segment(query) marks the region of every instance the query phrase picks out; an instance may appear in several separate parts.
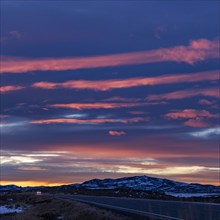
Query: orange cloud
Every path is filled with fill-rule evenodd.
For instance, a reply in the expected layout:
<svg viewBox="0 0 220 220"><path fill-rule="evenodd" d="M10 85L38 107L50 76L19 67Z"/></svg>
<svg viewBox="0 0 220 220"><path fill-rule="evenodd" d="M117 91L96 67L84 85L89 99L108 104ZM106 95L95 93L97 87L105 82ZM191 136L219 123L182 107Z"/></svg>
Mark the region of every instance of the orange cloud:
<svg viewBox="0 0 220 220"><path fill-rule="evenodd" d="M218 118L219 116L219 114L212 114L206 110L184 109L186 110L178 111L176 111L166 114L165 117L171 119L190 119L186 121L185 120L184 125L192 127L206 127L210 126L210 123L206 120L209 118Z"/></svg>
<svg viewBox="0 0 220 220"><path fill-rule="evenodd" d="M111 130L107 133L109 133L109 135L114 136L119 136L126 135L126 132L122 131L115 131Z"/></svg>
<svg viewBox="0 0 220 220"><path fill-rule="evenodd" d="M159 62L165 62L169 61L178 62L185 62L189 64L192 64L198 61L202 61L206 59L215 58L219 58L219 40L214 40L212 41L205 39L192 40L188 46L178 46L167 48L163 48L147 51L134 52L118 54L97 56L89 57L81 57L59 58L27 59L13 60L2 60L1 73L21 73L35 71L57 71L72 70L90 68L110 67L117 66L126 65L143 64Z"/></svg>
<svg viewBox="0 0 220 220"><path fill-rule="evenodd" d="M177 111L166 114L165 117L173 119L188 118L195 118L200 117L215 118L219 116L215 114L212 114L206 110L198 110L190 109L186 109L182 111Z"/></svg>
<svg viewBox="0 0 220 220"><path fill-rule="evenodd" d="M135 107L149 105L166 104L163 102L148 102L130 103L112 103L100 102L98 103L77 103L59 104L52 104L48 105L48 107L59 108L65 108L81 110L86 109L107 109L122 108Z"/></svg>
<svg viewBox="0 0 220 220"><path fill-rule="evenodd" d="M4 86L0 87L0 93L4 94L7 93L14 91L21 90L25 88L21 86L13 86L9 85L11 86Z"/></svg>
<svg viewBox="0 0 220 220"><path fill-rule="evenodd" d="M96 81L80 80L74 80L61 83L42 82L38 82L33 84L32 87L36 88L47 89L55 89L59 88L74 89L89 89L94 90L107 91L113 89L118 89L135 87L142 86L150 86L155 85L175 83L190 82L211 81L218 80L219 78L219 70L214 70L216 71L212 71L200 72L194 73L165 75L156 77L141 77L125 79L100 80Z"/></svg>
<svg viewBox="0 0 220 220"><path fill-rule="evenodd" d="M205 96L209 97L220 98L219 89L218 87L215 87L213 88L200 89L182 90L173 92L164 94L151 95L147 96L147 100L166 100L179 99L188 98L196 96Z"/></svg>
<svg viewBox="0 0 220 220"><path fill-rule="evenodd" d="M34 124L44 124L59 123L63 123L80 124L95 124L112 123L123 123L125 124L130 123L134 123L148 121L148 118L136 117L137 118L123 119L74 119L60 118L48 119L38 120L34 120L29 123Z"/></svg>
<svg viewBox="0 0 220 220"><path fill-rule="evenodd" d="M202 118L197 118L195 119L191 119L185 122L184 121L184 125L191 127L209 127L210 125L210 123L209 123Z"/></svg>
<svg viewBox="0 0 220 220"><path fill-rule="evenodd" d="M46 168L36 167L32 167L26 166L28 167L18 167L18 170L29 171L41 171L48 170Z"/></svg>

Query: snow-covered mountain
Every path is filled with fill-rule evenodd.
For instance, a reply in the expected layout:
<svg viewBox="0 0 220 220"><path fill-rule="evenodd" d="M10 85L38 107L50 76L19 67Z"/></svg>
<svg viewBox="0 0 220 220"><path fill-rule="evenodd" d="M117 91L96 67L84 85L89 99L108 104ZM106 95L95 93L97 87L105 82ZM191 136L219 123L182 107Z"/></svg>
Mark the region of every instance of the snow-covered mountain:
<svg viewBox="0 0 220 220"><path fill-rule="evenodd" d="M116 179L106 179L102 180L98 179L94 179L89 181L87 181L81 184L80 187L82 187L90 189L106 189L127 188L137 190L154 191L166 193L170 192L171 193L213 193L220 194L220 186L207 185L195 184L189 184L181 182L178 182L166 179L149 177L147 176L135 176L133 177L128 177Z"/></svg>
<svg viewBox="0 0 220 220"><path fill-rule="evenodd" d="M189 197L189 195L194 196L197 194L199 196L203 196L216 195L220 196L220 186L207 185L195 184L189 184L166 179L150 177L146 176L136 176L132 177L127 177L116 179L95 179L87 181L81 184L74 184L52 187L42 187L44 186L38 187L19 187L15 185L0 186L0 192L11 191L30 191L41 190L50 188L51 192L58 190L60 191L65 190L72 192L85 189L88 190L115 190L120 189L124 190L128 189L129 191L133 190L136 191L138 190L159 193L176 196L183 197Z"/></svg>

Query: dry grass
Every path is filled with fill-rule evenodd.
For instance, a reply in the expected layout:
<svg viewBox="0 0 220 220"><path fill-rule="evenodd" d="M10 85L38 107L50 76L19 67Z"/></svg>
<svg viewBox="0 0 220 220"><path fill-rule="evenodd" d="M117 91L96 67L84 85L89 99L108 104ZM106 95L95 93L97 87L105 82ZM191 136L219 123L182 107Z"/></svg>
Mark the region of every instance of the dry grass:
<svg viewBox="0 0 220 220"><path fill-rule="evenodd" d="M20 194L13 197L13 204L17 204L17 206L21 205L22 206L29 206L24 212L16 214L9 214L0 216L0 220L60 220L118 220L131 220L131 218L121 215L112 212L107 210L94 207L84 204L76 202L60 200L61 199L56 199L43 196L36 196L32 194Z"/></svg>

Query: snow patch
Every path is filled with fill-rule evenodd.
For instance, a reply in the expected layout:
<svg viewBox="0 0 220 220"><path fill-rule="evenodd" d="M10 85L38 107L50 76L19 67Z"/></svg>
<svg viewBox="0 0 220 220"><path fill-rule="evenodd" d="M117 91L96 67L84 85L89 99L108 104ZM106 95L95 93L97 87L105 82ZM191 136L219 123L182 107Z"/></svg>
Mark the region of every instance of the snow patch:
<svg viewBox="0 0 220 220"><path fill-rule="evenodd" d="M21 208L12 208L5 206L0 206L0 214L16 213L19 213L23 211L23 209Z"/></svg>
<svg viewBox="0 0 220 220"><path fill-rule="evenodd" d="M219 194L213 193L175 193L167 192L164 194L168 195L181 198L185 198L198 197L209 197L216 196L220 196L220 192Z"/></svg>

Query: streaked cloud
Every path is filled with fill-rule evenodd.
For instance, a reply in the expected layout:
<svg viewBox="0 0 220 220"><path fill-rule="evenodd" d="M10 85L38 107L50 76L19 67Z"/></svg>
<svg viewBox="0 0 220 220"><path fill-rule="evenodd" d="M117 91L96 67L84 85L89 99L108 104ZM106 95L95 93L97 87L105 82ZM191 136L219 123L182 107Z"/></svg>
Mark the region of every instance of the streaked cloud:
<svg viewBox="0 0 220 220"><path fill-rule="evenodd" d="M112 123L125 123L123 124L132 123L145 122L149 120L148 118L136 117L137 118L121 119L111 119L105 118L87 119L76 119L62 118L46 119L38 120L34 120L29 123L33 124L48 124L55 123L80 124L95 124Z"/></svg>
<svg viewBox="0 0 220 220"><path fill-rule="evenodd" d="M148 3L130 5L126 3L113 12L103 4L95 3L97 7L91 8L82 2L73 7L63 1L57 5L53 0L53 11L49 5L39 3L37 8L31 2L22 9L16 3L4 4L4 29L0 38L2 49L0 74L1 110L0 118L1 142L1 154L5 162L1 165L1 183L31 185L63 184L80 182L93 178L113 178L146 174L152 176L190 182L209 183L219 184L218 172L219 134L219 75L220 41L218 28L218 4L213 1L209 3L176 3L175 7L168 4L155 4L155 7L147 7ZM45 23L45 16L39 16L39 10L43 7L47 19Z"/></svg>
<svg viewBox="0 0 220 220"><path fill-rule="evenodd" d="M21 166L23 167L18 167L18 170L27 171L44 171L48 169L39 167L25 166Z"/></svg>
<svg viewBox="0 0 220 220"><path fill-rule="evenodd" d="M50 152L45 151L37 152L31 151L33 152L19 151L14 151L14 152L2 150L1 153L1 163L4 164L25 164L25 166L30 165L31 165L32 169L33 167L31 164L40 163L46 159L44 158L51 158L58 157L64 154L65 154L65 152L59 151L54 152L50 151ZM36 167L34 165L35 169Z"/></svg>
<svg viewBox="0 0 220 220"><path fill-rule="evenodd" d="M122 131L119 131L111 130L107 133L112 136L119 136L126 135L126 132Z"/></svg>
<svg viewBox="0 0 220 220"><path fill-rule="evenodd" d="M160 85L165 84L195 82L210 81L214 81L219 79L219 69L214 71L210 71L193 73L164 75L156 77L143 77L123 79L99 80L95 81L83 80L74 80L61 83L45 82L37 82L30 85L34 88L47 89L57 89L61 88L70 89L78 89L76 90L86 89L104 91L115 89L131 88L134 87L145 86ZM186 97L190 97L200 95L214 97L219 98L219 88L217 87L215 88L199 89L178 91L165 94L154 95L150 95L146 98L149 100L170 99L178 99ZM9 85L0 87L0 92L2 94L24 89L28 87L16 85ZM134 100L132 101L137 101L140 99L132 99L120 97L113 97L105 100L108 101L120 101L124 102Z"/></svg>
<svg viewBox="0 0 220 220"><path fill-rule="evenodd" d="M52 104L48 105L48 107L57 108L75 109L77 110L92 109L108 109L123 108L136 107L141 106L154 105L167 104L164 102L146 102L128 103L116 103L102 102L98 102L96 103L76 103L58 104Z"/></svg>
<svg viewBox="0 0 220 220"><path fill-rule="evenodd" d="M215 114L211 114L209 111L205 110L186 109L182 110L174 111L173 112L165 114L165 117L173 119L179 119L183 118L185 119L192 118L203 117L212 118L216 118L220 115Z"/></svg>
<svg viewBox="0 0 220 220"><path fill-rule="evenodd" d="M143 77L123 79L100 80L95 81L83 80L75 80L67 81L62 83L44 82L37 82L32 85L32 87L36 88L45 89L56 89L60 88L73 89L81 90L82 89L86 89L95 90L106 91L114 89L118 89L135 87L144 86L149 86L167 84L189 82L213 81L220 79L219 78L219 70L214 70L216 71L211 71L192 73L184 73L178 74L164 75L156 77Z"/></svg>
<svg viewBox="0 0 220 220"><path fill-rule="evenodd" d="M206 88L196 89L182 90L169 93L161 94L150 95L145 99L150 100L173 100L178 99L189 98L197 96L204 96L209 97L220 98L219 89L218 87L215 87L211 88Z"/></svg>
<svg viewBox="0 0 220 220"><path fill-rule="evenodd" d="M210 125L210 123L206 120L203 118L196 118L194 119L190 119L185 122L184 121L184 125L191 127L209 127Z"/></svg>
<svg viewBox="0 0 220 220"><path fill-rule="evenodd" d="M9 122L1 120L0 125L1 133L4 134L13 132L17 132L28 129L28 121L25 121L21 119L18 120L16 119L14 120Z"/></svg>
<svg viewBox="0 0 220 220"><path fill-rule="evenodd" d="M0 93L4 94L7 93L14 91L16 91L24 89L26 87L15 85L9 85L7 86L1 86L0 89Z"/></svg>
<svg viewBox="0 0 220 220"><path fill-rule="evenodd" d="M184 125L192 127L206 127L210 126L210 122L206 119L213 118L218 118L219 116L219 114L211 114L209 111L205 110L186 109L182 110L179 110L175 111L165 114L165 118L172 119L190 119L186 121L185 120Z"/></svg>
<svg viewBox="0 0 220 220"><path fill-rule="evenodd" d="M128 175L144 174L163 177L165 176L171 178L176 176L180 179L191 174L196 175L205 175L209 172L218 172L219 168L213 165L203 164L205 165L196 165L192 163L183 166L184 163L176 163L170 158L164 157L171 162L164 163L163 158L144 157L147 155L140 154L140 157L133 156L123 157L125 152L119 152L123 155L116 155L117 151L110 155L104 154L100 150L96 149L97 152L93 152L88 158L88 151L78 152L74 150L70 151L52 151L56 156L50 156L50 152L42 152L42 154L46 156L39 157L40 153L37 151L32 151L32 154L28 151L14 151L3 151L3 156L6 158L13 159L14 163L8 161L1 166L4 166L3 181L7 182L8 180L19 181L19 178L10 176L9 178L5 172L8 169L12 168L11 173L15 172L25 179L22 181L27 181L29 177L34 181L40 177L43 182L47 181L49 176L51 177L49 183L60 182L57 184L63 184L57 177L63 173L63 177L67 178L65 183L74 183L72 180L71 174L75 173L80 174L80 173L84 176L89 173L93 175L98 173L102 176L105 172L108 177L111 177L115 174ZM20 161L15 161L13 157L18 157ZM24 157L32 160L26 160L22 162ZM38 161L32 159L39 159ZM87 179L92 177L85 177Z"/></svg>
<svg viewBox="0 0 220 220"><path fill-rule="evenodd" d="M194 137L201 138L208 138L214 136L219 137L220 135L220 127L213 127L215 128L211 128L200 130L195 132L191 132L188 134Z"/></svg>
<svg viewBox="0 0 220 220"><path fill-rule="evenodd" d="M106 55L99 56L85 57L56 58L51 58L29 59L24 58L19 60L3 60L2 62L1 73L22 73L36 71L56 71L73 70L89 68L111 67L116 66L129 65L142 64L162 62L184 62L190 64L208 59L215 58L219 58L219 41L215 40L211 41L206 39L191 40L188 46L178 46L167 48L162 48L153 50L127 53Z"/></svg>
<svg viewBox="0 0 220 220"><path fill-rule="evenodd" d="M75 118L80 119L81 118L85 118L89 115L88 114L84 114L76 113L74 114L68 114L63 116L66 118Z"/></svg>
<svg viewBox="0 0 220 220"><path fill-rule="evenodd" d="M135 174L140 173L145 174L164 175L171 175L169 176L176 175L180 175L187 174L203 172L203 171L210 170L211 168L200 166L192 166L174 167L156 168L151 169L145 168L137 168L139 167L134 168L126 166L118 166L118 168L114 169L114 172L125 173L131 173Z"/></svg>
<svg viewBox="0 0 220 220"><path fill-rule="evenodd" d="M30 164L42 161L41 159L29 156L23 155L19 155L17 156L1 156L1 163L4 164L6 163L11 164L9 163L16 164L23 164L27 163Z"/></svg>

